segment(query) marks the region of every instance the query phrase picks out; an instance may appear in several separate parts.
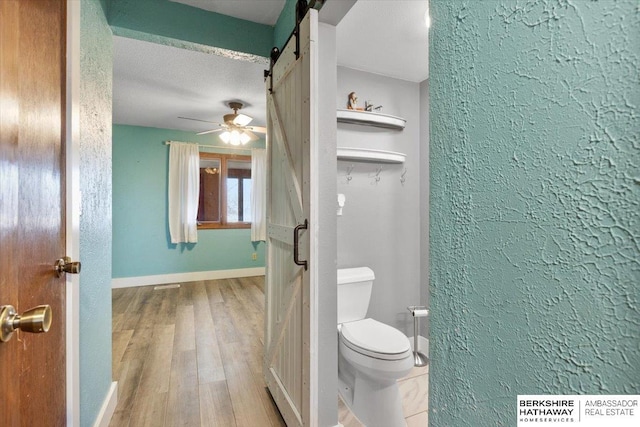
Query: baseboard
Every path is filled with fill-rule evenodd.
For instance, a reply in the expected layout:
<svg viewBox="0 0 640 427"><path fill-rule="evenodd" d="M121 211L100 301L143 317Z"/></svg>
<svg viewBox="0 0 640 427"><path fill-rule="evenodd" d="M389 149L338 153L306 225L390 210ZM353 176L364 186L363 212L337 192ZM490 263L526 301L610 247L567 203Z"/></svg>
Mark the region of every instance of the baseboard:
<svg viewBox="0 0 640 427"><path fill-rule="evenodd" d="M108 427L117 405L117 382L112 382L108 393L104 401L96 420L93 425L95 427Z"/></svg>
<svg viewBox="0 0 640 427"><path fill-rule="evenodd" d="M112 288L122 288L142 286L198 281L203 280L211 280L257 276L261 276L265 274L265 267L256 267L254 268L249 268L225 270L206 271L198 272L179 273L159 275L118 278L112 279Z"/></svg>
<svg viewBox="0 0 640 427"><path fill-rule="evenodd" d="M425 355L425 356L429 357L429 340L423 336L419 336L418 339L418 345L419 351ZM414 337L412 336L410 337L409 338L410 342L412 351L413 351L414 341Z"/></svg>

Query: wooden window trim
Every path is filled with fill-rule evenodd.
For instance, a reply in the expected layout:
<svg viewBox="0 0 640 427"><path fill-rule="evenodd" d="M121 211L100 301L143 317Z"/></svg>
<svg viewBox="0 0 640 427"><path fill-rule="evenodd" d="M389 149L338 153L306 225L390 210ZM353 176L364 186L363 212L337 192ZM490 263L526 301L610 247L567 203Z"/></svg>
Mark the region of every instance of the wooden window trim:
<svg viewBox="0 0 640 427"><path fill-rule="evenodd" d="M198 222L197 228L200 230L211 229L247 229L251 227L251 222L238 222L228 223L226 219L227 213L227 180L228 170L227 163L230 161L246 161L251 162L251 156L231 154L223 154L208 152L199 152L200 159L219 159L220 161L220 208L220 221L218 222L209 221L205 222Z"/></svg>

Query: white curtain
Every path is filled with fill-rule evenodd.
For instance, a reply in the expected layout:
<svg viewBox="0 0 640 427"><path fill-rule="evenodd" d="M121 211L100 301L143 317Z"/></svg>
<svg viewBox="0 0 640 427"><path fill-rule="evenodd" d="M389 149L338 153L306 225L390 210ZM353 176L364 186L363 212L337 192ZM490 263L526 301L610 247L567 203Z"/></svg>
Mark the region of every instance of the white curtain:
<svg viewBox="0 0 640 427"><path fill-rule="evenodd" d="M267 158L266 150L262 149L253 149L252 154L251 176L252 182L251 206L253 215L251 227L251 241L266 241L266 200Z"/></svg>
<svg viewBox="0 0 640 427"><path fill-rule="evenodd" d="M194 144L170 143L168 200L169 216L169 227L172 244L183 242L190 243L197 243L197 218L200 186L199 177L199 154L198 145Z"/></svg>

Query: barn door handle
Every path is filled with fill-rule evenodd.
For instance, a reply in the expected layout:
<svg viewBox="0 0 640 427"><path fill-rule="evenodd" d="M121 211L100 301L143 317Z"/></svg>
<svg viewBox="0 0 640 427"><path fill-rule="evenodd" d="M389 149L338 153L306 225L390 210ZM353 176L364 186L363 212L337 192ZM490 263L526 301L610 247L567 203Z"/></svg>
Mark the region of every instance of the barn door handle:
<svg viewBox="0 0 640 427"><path fill-rule="evenodd" d="M299 230L304 229L305 231L308 227L308 222L306 218L303 224L297 225L294 229L294 252L293 254L294 258L294 262L296 265L303 266L306 271L308 268L308 264L306 260L302 261L299 260L299 252L298 248L299 244Z"/></svg>
<svg viewBox="0 0 640 427"><path fill-rule="evenodd" d="M52 312L49 305L43 305L35 307L26 311L20 316L12 305L5 305L0 307L0 341L5 342L9 340L15 330L20 329L25 332L36 333L48 332L51 325L52 317Z"/></svg>

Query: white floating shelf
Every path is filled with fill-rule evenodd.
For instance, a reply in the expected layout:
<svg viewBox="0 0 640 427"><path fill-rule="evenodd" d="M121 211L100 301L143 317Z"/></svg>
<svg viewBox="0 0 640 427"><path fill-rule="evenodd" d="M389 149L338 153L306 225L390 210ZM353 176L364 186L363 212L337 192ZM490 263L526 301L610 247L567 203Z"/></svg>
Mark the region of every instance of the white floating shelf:
<svg viewBox="0 0 640 427"><path fill-rule="evenodd" d="M373 112L361 111L357 110L339 109L337 112L337 121L343 123L358 124L392 129L401 130L405 128L406 120L402 118L390 115Z"/></svg>
<svg viewBox="0 0 640 427"><path fill-rule="evenodd" d="M337 149L337 156L338 160L366 161L367 162L392 163L404 163L406 156L404 153L380 150L344 147Z"/></svg>

